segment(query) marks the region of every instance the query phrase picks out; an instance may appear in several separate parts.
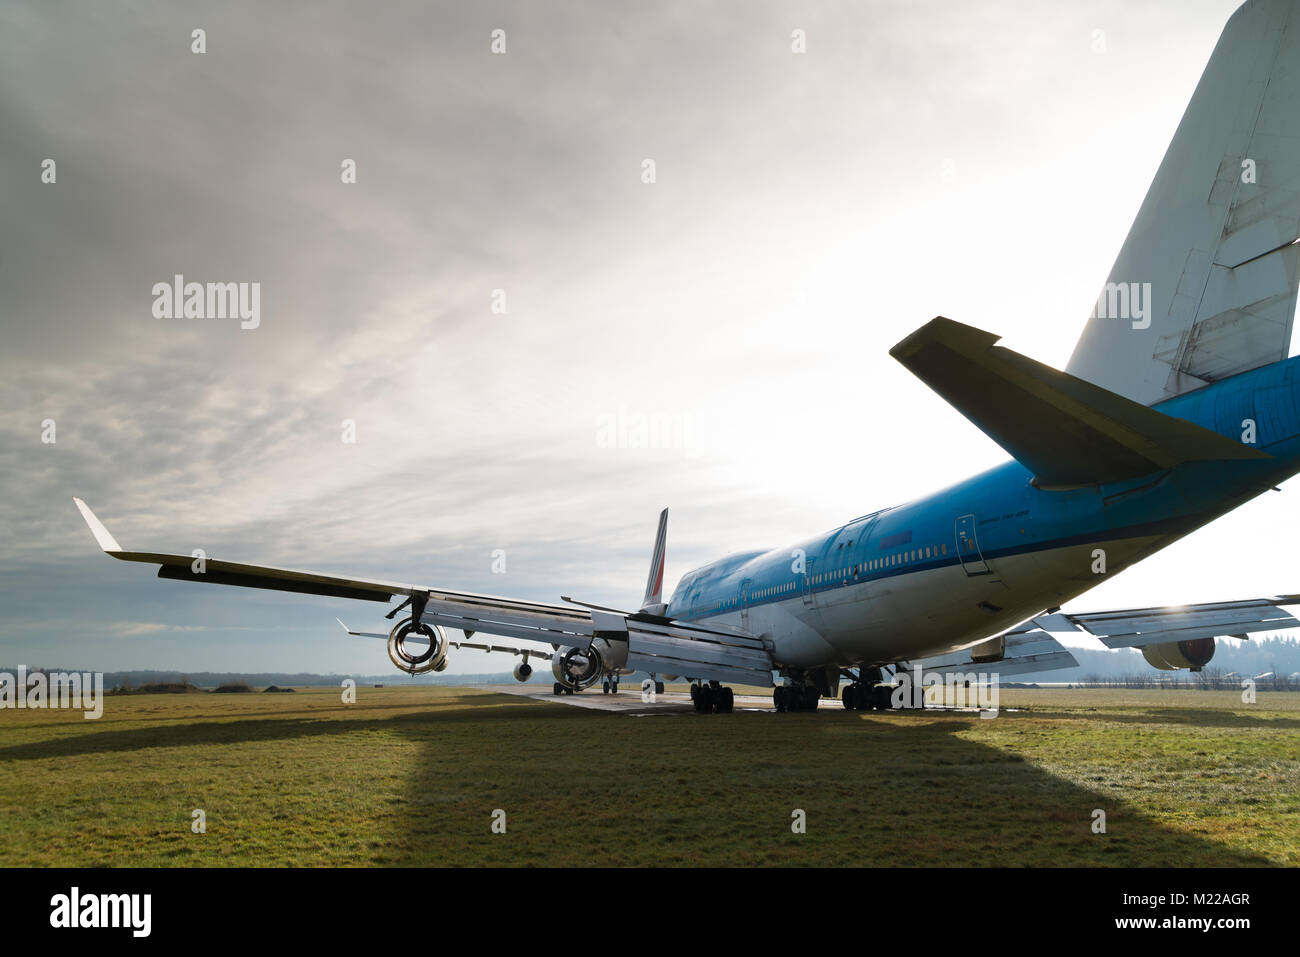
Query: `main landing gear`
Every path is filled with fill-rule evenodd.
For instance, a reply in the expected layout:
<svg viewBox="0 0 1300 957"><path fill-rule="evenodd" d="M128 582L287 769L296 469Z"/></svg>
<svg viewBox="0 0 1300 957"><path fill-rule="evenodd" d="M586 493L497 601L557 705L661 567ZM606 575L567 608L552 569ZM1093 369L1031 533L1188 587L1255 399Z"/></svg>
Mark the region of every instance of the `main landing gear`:
<svg viewBox="0 0 1300 957"><path fill-rule="evenodd" d="M821 695L820 691L811 684L792 684L775 687L773 694L773 701L778 712L817 711Z"/></svg>
<svg viewBox="0 0 1300 957"><path fill-rule="evenodd" d="M716 681L711 681L707 684L700 682L691 684L690 693L697 713L706 714L728 714L734 711L734 693L730 687L722 686Z"/></svg>
<svg viewBox="0 0 1300 957"><path fill-rule="evenodd" d="M618 694L618 678L616 675L607 677L603 680L602 689L602 693L607 694Z"/></svg>
<svg viewBox="0 0 1300 957"><path fill-rule="evenodd" d="M562 683L556 682L553 685L553 693L556 697L565 694L570 695L574 694L574 689L561 684Z"/></svg>
<svg viewBox="0 0 1300 957"><path fill-rule="evenodd" d="M847 676L854 679L850 684L845 685L841 693L841 699L845 710L878 710L885 711L894 709L893 697L896 689L895 685L883 683L883 674L880 668L860 668L857 677L846 671ZM903 705L904 710L921 709L925 707L923 695L916 695L915 701Z"/></svg>
<svg viewBox="0 0 1300 957"><path fill-rule="evenodd" d="M891 697L894 689L892 685L860 683L856 682L844 686L841 695L842 704L845 710L890 710L892 706Z"/></svg>

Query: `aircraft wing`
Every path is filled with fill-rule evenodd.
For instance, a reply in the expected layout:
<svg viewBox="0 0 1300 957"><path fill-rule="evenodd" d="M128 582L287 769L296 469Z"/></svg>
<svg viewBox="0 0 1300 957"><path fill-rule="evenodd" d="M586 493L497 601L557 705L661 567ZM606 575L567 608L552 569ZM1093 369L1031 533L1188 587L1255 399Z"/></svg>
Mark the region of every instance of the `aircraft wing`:
<svg viewBox="0 0 1300 957"><path fill-rule="evenodd" d="M394 582L331 575L187 555L130 551L122 548L82 499L74 499L101 550L115 559L157 565L159 578L276 590L387 603L399 595L407 599L389 614L390 618L408 603L422 606L422 622L463 630L467 638L476 633L586 649L595 638L628 643L627 667L706 680L730 681L770 687L772 666L769 651L757 637L726 626L677 621L644 612L626 613L570 603L557 605ZM462 647L484 647L465 642ZM500 645L501 650L522 651Z"/></svg>
<svg viewBox="0 0 1300 957"><path fill-rule="evenodd" d="M1280 606L1300 604L1300 594L1260 599L1081 613L1056 613L1040 616L1032 623L1041 628L1053 631L1082 631L1097 638L1109 648L1139 647L1151 644L1219 637L1247 638L1250 633L1300 627L1300 621Z"/></svg>
<svg viewBox="0 0 1300 957"><path fill-rule="evenodd" d="M1082 632L1099 639L1107 648L1115 649L1217 637L1248 638L1251 633L1300 627L1300 621L1281 606L1300 604L1300 594L1247 600L1079 613L1059 612L1043 615L1008 633L965 650L913 662L927 671L946 673L986 672L1007 676L1076 667L1076 658L1048 632Z"/></svg>

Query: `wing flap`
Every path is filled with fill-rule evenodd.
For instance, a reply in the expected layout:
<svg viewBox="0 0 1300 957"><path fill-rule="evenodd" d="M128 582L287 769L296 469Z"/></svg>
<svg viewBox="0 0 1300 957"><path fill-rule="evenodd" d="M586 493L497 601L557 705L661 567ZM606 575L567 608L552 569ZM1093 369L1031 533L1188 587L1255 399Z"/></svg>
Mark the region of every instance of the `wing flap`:
<svg viewBox="0 0 1300 957"><path fill-rule="evenodd" d="M721 636L711 631L698 630L685 623L648 629L632 624L627 633L628 646L627 667L654 673L681 675L692 679L713 680L763 687L771 687L773 665L770 654L758 638L735 635Z"/></svg>
<svg viewBox="0 0 1300 957"><path fill-rule="evenodd" d="M1039 623L1046 627L1057 627L1062 619L1096 637L1109 648L1141 647L1145 645L1215 637L1243 637L1256 632L1300 627L1300 621L1280 606L1300 603L1300 595L1272 598L1084 613L1061 613L1051 616L1052 624L1041 618Z"/></svg>
<svg viewBox="0 0 1300 957"><path fill-rule="evenodd" d="M945 674L994 673L1003 677L1077 667L1078 661L1060 642L1042 630L1033 629L1028 631L1013 632L1004 636L1003 654L1000 660L975 660L978 647L913 662L924 671Z"/></svg>

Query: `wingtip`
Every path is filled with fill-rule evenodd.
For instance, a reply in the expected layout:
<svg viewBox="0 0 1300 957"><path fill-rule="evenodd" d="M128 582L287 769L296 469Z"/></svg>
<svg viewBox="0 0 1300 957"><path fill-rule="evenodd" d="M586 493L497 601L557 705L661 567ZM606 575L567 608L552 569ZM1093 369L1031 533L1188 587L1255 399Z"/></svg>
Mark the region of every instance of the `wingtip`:
<svg viewBox="0 0 1300 957"><path fill-rule="evenodd" d="M103 524L83 500L74 496L73 499L101 550L107 553L121 552L122 548Z"/></svg>
<svg viewBox="0 0 1300 957"><path fill-rule="evenodd" d="M938 343L960 348L975 350L994 346L1002 337L996 334L939 315L911 333L888 350L890 356L903 363L923 348Z"/></svg>

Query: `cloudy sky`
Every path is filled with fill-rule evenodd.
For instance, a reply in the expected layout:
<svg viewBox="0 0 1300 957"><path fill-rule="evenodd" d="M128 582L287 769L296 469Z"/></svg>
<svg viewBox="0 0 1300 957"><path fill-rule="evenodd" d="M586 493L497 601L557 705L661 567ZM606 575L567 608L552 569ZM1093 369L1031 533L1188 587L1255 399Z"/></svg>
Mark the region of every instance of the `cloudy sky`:
<svg viewBox="0 0 1300 957"><path fill-rule="evenodd" d="M1006 458L1003 452L886 355L894 343L938 313L1003 335L1008 346L1062 367L1235 0L1120 2L793 2L376 4L6 3L0 6L0 169L5 227L0 234L0 664L227 670L383 671L383 645L343 637L332 617L377 626L373 605L158 581L150 569L99 555L70 498L82 495L124 545L552 600L563 594L627 606L640 597L658 509L671 505L667 578L735 549L779 544L938 488ZM1238 597L1300 589L1281 528L1300 520L1294 482L1085 596L1078 609ZM154 318L152 287L178 274L192 281L260 282L260 323ZM493 663L464 653L451 670L480 672ZM635 448L644 422L660 448ZM192 53L193 30L205 30L206 53ZM56 182L42 183L43 160L55 160Z"/></svg>

